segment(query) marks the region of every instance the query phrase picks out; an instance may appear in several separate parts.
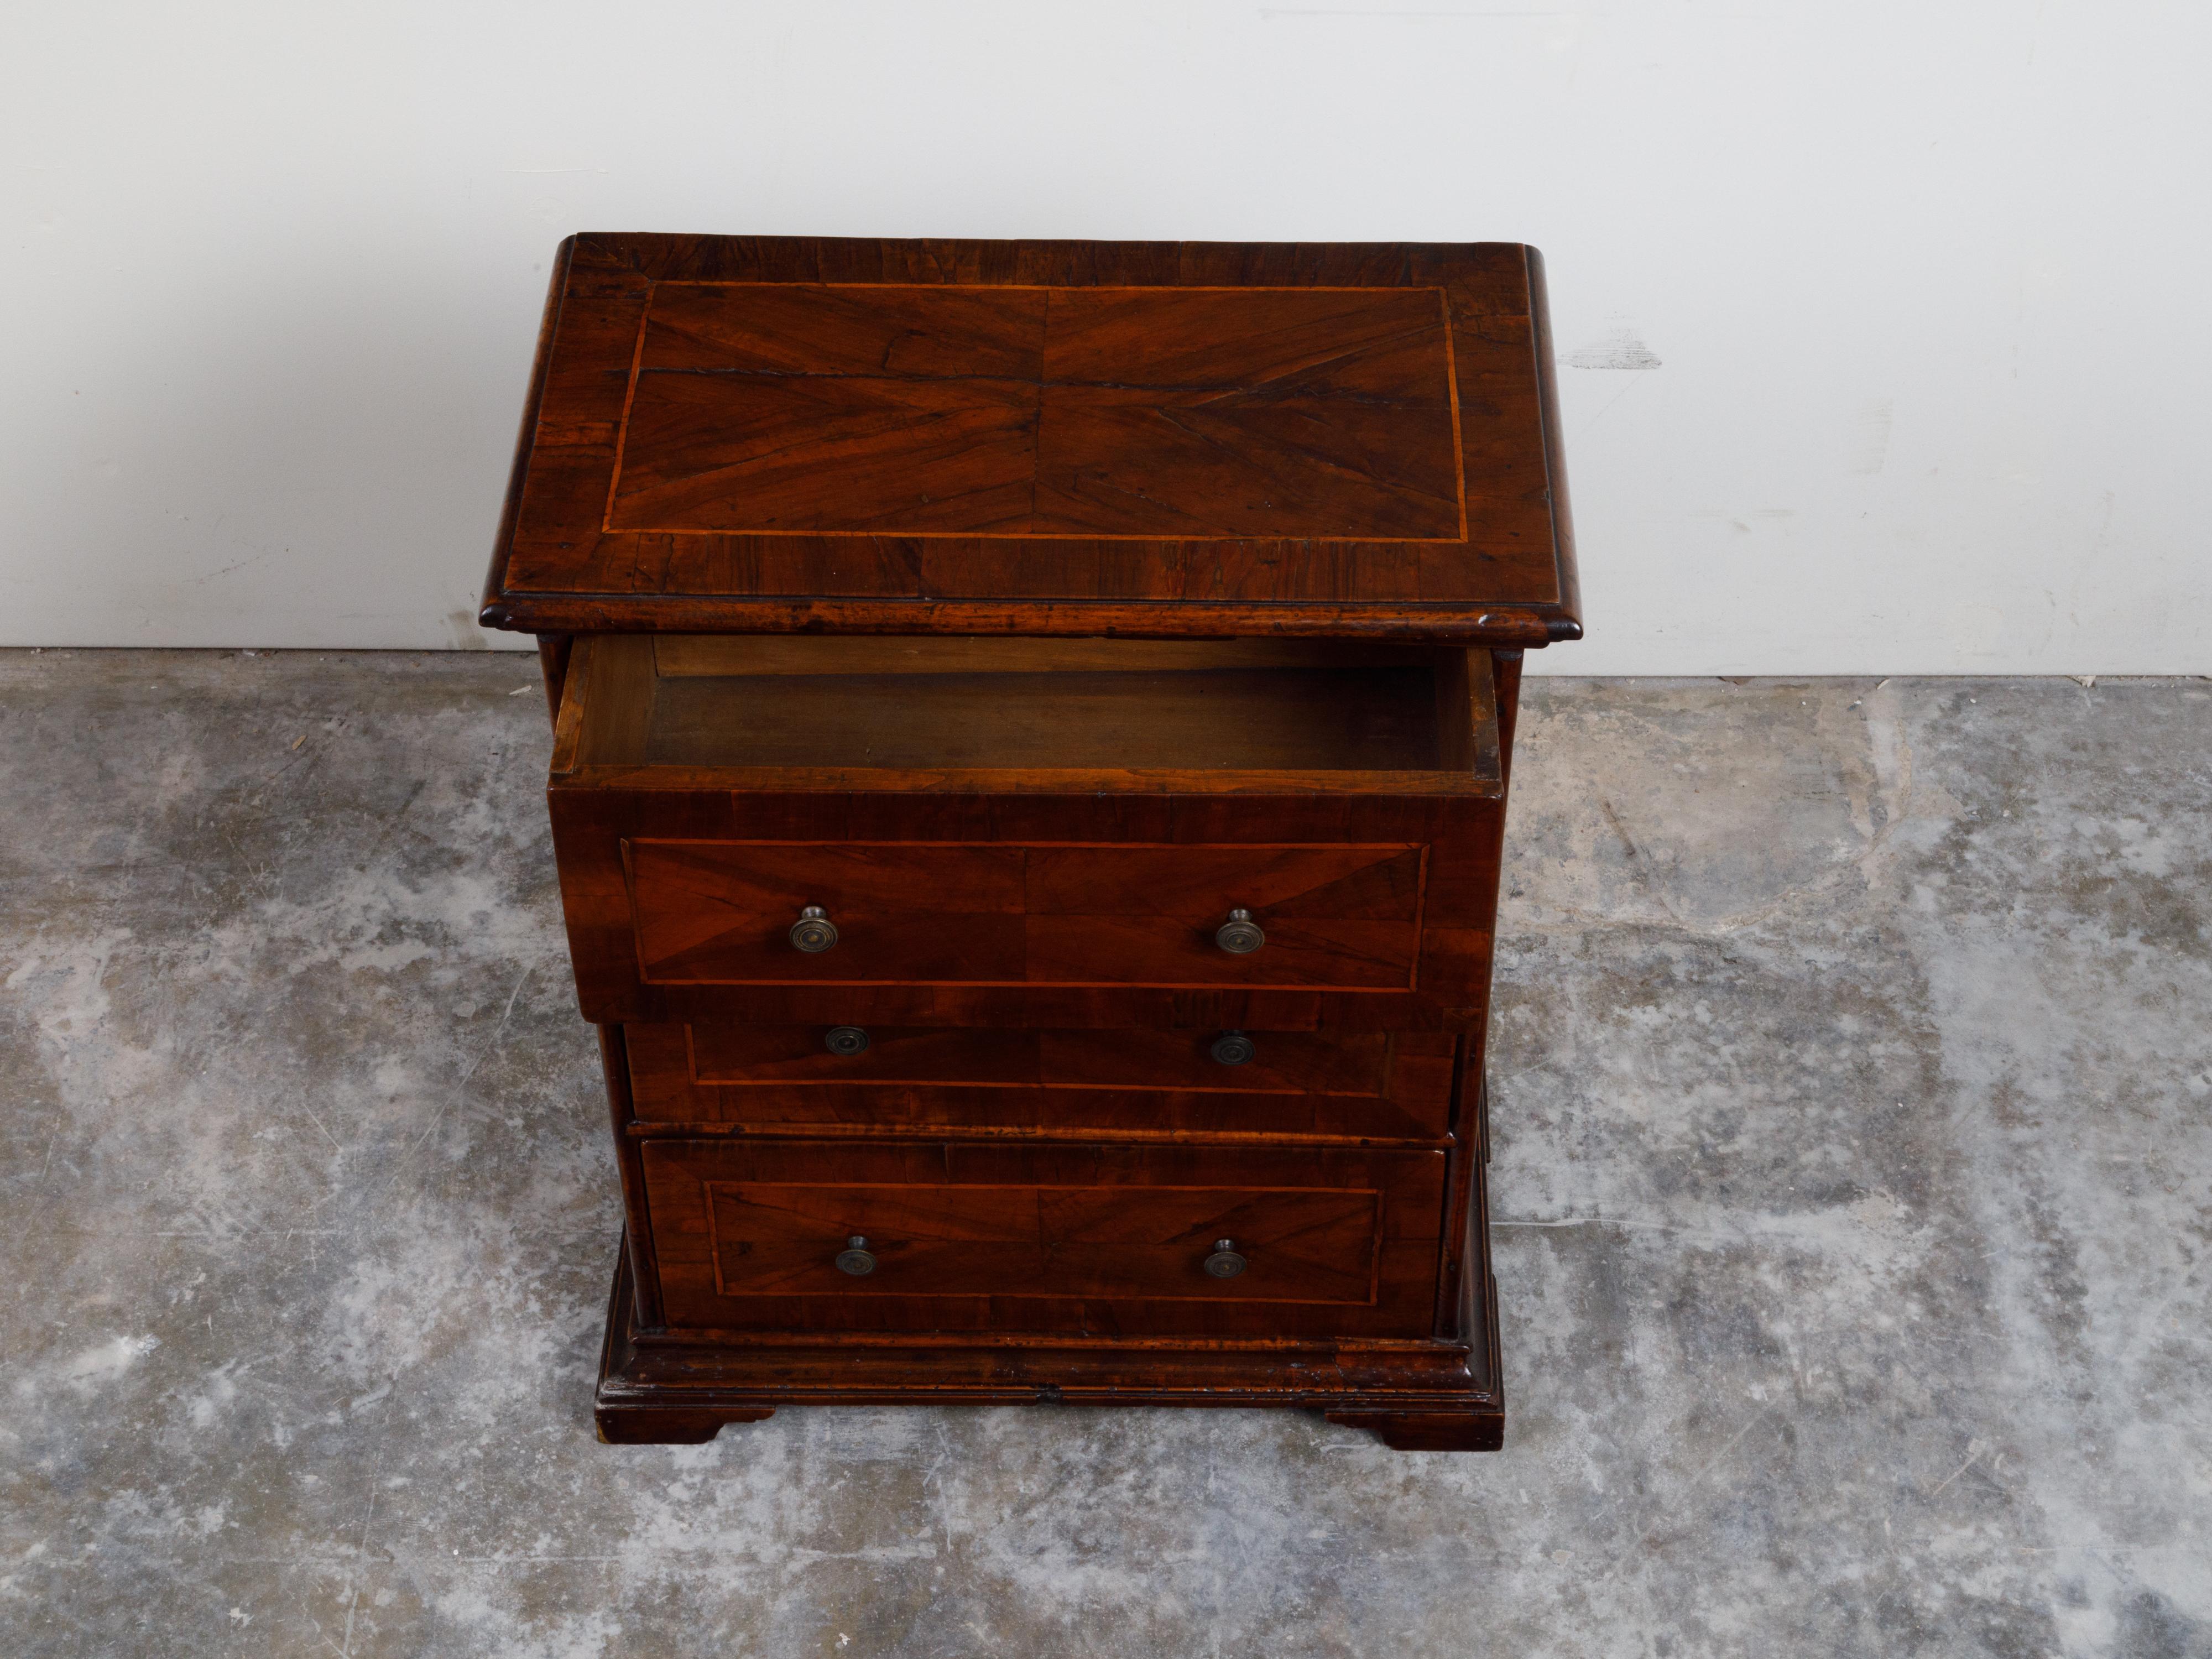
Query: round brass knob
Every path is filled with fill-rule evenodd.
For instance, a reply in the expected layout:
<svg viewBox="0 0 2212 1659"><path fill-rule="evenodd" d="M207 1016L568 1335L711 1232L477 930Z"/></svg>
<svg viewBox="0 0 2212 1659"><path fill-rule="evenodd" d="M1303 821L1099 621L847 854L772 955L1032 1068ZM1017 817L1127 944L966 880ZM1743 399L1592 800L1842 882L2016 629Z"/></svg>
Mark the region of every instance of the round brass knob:
<svg viewBox="0 0 2212 1659"><path fill-rule="evenodd" d="M1208 1274L1218 1279L1231 1279L1244 1272L1248 1264L1245 1256L1237 1251L1233 1240L1224 1238L1215 1241L1214 1251L1204 1260L1204 1268Z"/></svg>
<svg viewBox="0 0 2212 1659"><path fill-rule="evenodd" d="M799 919L789 930L790 942L800 951L811 954L827 951L838 942L838 931L821 906L810 904L802 909Z"/></svg>
<svg viewBox="0 0 2212 1659"><path fill-rule="evenodd" d="M1239 1031L1225 1031L1218 1036L1211 1046L1210 1052L1212 1058L1224 1066L1239 1066L1252 1060L1256 1054L1256 1046L1249 1037Z"/></svg>
<svg viewBox="0 0 2212 1659"><path fill-rule="evenodd" d="M866 1052L871 1045L871 1040L864 1030L851 1025L831 1028L825 1035L825 1046L830 1052L841 1057L853 1057Z"/></svg>
<svg viewBox="0 0 2212 1659"><path fill-rule="evenodd" d="M866 1249L868 1240L863 1236L851 1236L847 1242L848 1247L836 1256L836 1265L840 1271L853 1276L865 1276L874 1272L878 1258Z"/></svg>
<svg viewBox="0 0 2212 1659"><path fill-rule="evenodd" d="M1217 932L1215 936L1218 945L1225 951L1234 954L1246 954L1257 951L1265 942L1265 933L1253 921L1249 909L1237 908L1231 910L1227 920Z"/></svg>

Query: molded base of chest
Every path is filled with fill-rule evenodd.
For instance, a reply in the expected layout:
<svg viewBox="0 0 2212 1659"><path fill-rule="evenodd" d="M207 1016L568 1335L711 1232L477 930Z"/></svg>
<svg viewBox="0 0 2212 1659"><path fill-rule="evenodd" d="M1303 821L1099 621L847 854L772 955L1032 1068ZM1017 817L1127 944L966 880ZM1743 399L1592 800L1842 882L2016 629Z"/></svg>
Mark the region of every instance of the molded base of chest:
<svg viewBox="0 0 2212 1659"><path fill-rule="evenodd" d="M780 1407L844 1405L1273 1407L1320 1411L1332 1422L1373 1430L1386 1444L1401 1450L1493 1450L1502 1444L1504 1415L1495 1290L1480 1231L1470 1240L1462 1324L1471 1341L1336 1342L1011 1339L987 1333L822 1337L763 1334L738 1342L702 1343L638 1328L628 1249L619 1251L594 1410L599 1438L608 1443L697 1443L714 1439L725 1425L763 1421Z"/></svg>

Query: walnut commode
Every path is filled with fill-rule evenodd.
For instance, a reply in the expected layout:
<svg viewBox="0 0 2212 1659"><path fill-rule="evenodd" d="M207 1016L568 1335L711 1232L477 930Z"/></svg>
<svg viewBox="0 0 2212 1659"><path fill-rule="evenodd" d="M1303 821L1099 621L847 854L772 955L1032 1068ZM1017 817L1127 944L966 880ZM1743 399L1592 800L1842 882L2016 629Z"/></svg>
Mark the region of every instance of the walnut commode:
<svg viewBox="0 0 2212 1659"><path fill-rule="evenodd" d="M699 1441L786 1404L1171 1404L1316 1408L1408 1449L1494 1449L1504 1416L1485 1213L1483 1049L1507 785L1522 651L1580 635L1539 258L1521 246L886 241L621 235L575 236L560 251L483 622L538 635L557 729L548 797L582 1013L599 1028L626 1212L596 1410L608 1441Z"/></svg>

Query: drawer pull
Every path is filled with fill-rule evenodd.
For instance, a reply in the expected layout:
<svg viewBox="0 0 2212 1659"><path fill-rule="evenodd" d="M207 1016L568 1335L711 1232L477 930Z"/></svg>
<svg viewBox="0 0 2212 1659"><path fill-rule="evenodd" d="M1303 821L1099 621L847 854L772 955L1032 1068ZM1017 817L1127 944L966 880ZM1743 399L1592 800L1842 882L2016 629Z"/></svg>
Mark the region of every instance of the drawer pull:
<svg viewBox="0 0 2212 1659"><path fill-rule="evenodd" d="M1222 1032L1211 1045L1210 1052L1213 1060L1224 1066L1240 1066L1252 1060L1256 1054L1256 1047L1253 1041L1242 1031Z"/></svg>
<svg viewBox="0 0 2212 1659"><path fill-rule="evenodd" d="M809 904L801 910L799 919L789 930L790 942L800 951L811 954L827 951L838 942L838 931L821 906Z"/></svg>
<svg viewBox="0 0 2212 1659"><path fill-rule="evenodd" d="M871 1047L871 1040L864 1030L851 1025L831 1028L825 1035L825 1046L831 1054L842 1057L858 1056Z"/></svg>
<svg viewBox="0 0 2212 1659"><path fill-rule="evenodd" d="M1231 1279L1243 1273L1248 1264L1245 1256L1237 1251L1233 1240L1224 1238L1215 1241L1214 1252L1206 1258L1203 1265L1207 1274L1218 1279Z"/></svg>
<svg viewBox="0 0 2212 1659"><path fill-rule="evenodd" d="M1239 908L1231 909L1228 919L1216 933L1216 942L1223 951L1234 954L1246 954L1257 951L1265 942L1265 933L1253 921L1249 909Z"/></svg>
<svg viewBox="0 0 2212 1659"><path fill-rule="evenodd" d="M853 1276L865 1276L873 1272L877 1265L877 1257L866 1249L868 1240L864 1236L851 1236L847 1242L848 1247L836 1256L836 1265L840 1271Z"/></svg>

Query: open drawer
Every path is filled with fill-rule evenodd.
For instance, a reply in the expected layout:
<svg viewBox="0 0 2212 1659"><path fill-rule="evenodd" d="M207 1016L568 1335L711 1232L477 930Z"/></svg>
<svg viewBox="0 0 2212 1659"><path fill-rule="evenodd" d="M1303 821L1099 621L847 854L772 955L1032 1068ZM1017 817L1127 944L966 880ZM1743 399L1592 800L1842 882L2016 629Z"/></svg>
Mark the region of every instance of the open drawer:
<svg viewBox="0 0 2212 1659"><path fill-rule="evenodd" d="M585 1014L596 1021L690 1018L965 1024L1446 1027L1468 1020L1486 987L1502 791L1488 656L1458 649L1311 642L600 636L579 642L567 680L550 789L557 856Z"/></svg>

